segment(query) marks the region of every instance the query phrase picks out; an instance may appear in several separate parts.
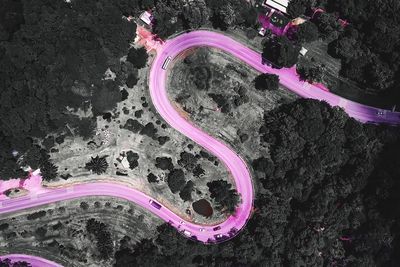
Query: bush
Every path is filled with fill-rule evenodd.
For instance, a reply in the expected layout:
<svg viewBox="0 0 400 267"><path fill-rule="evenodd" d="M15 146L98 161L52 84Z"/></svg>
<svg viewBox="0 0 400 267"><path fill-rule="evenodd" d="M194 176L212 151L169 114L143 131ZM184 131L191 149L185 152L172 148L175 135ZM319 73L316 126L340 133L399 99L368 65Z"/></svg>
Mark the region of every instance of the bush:
<svg viewBox="0 0 400 267"><path fill-rule="evenodd" d="M168 173L168 180L167 182L170 189L173 194L174 192L174 194L182 190L185 185L185 181L186 182L183 170L179 169L174 169Z"/></svg>
<svg viewBox="0 0 400 267"><path fill-rule="evenodd" d="M301 43L306 42L311 42L317 40L319 36L318 28L314 23L310 21L306 21L298 26L296 34L296 37L297 41Z"/></svg>
<svg viewBox="0 0 400 267"><path fill-rule="evenodd" d="M264 91L267 90L277 90L279 87L279 76L272 74L264 73L266 74L261 74L255 78L255 88L258 90Z"/></svg>
<svg viewBox="0 0 400 267"><path fill-rule="evenodd" d="M127 58L127 61L133 64L135 68L139 69L145 67L148 57L147 53L145 48L142 47L137 49L133 47L129 49L129 50Z"/></svg>
<svg viewBox="0 0 400 267"><path fill-rule="evenodd" d="M298 60L298 56L301 48L299 45L293 43L285 36L276 36L276 37L269 39L264 45L262 57L266 59L272 63L277 67L285 67L289 68L296 64Z"/></svg>
<svg viewBox="0 0 400 267"><path fill-rule="evenodd" d="M218 181L214 181L207 183L211 196L216 202L217 204L217 208L222 211L224 211L230 214L234 214L235 210L239 203L240 199L239 195L237 193L236 189L231 189L232 185L230 184L226 181L220 180L216 180Z"/></svg>

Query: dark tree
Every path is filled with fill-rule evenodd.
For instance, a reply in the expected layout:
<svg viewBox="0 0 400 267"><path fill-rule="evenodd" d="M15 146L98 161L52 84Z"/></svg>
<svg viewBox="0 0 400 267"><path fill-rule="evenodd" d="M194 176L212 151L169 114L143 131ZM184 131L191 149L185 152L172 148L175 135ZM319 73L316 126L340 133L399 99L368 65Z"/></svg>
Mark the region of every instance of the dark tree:
<svg viewBox="0 0 400 267"><path fill-rule="evenodd" d="M272 74L264 73L257 76L254 81L255 83L255 88L258 90L264 91L267 90L277 90L279 87L279 76Z"/></svg>
<svg viewBox="0 0 400 267"><path fill-rule="evenodd" d="M343 31L343 29L341 25L338 21L334 14L326 13L319 13L318 15L313 18L313 22L317 25L319 32L322 37L326 39L336 39L339 35L339 33Z"/></svg>
<svg viewBox="0 0 400 267"><path fill-rule="evenodd" d="M310 61L304 61L300 63L302 64L297 64L296 68L297 72L299 75L301 80L310 82L311 83L318 82L316 83L322 82L323 78L324 78L326 69L324 65L322 64L317 63L313 61L309 62Z"/></svg>
<svg viewBox="0 0 400 267"><path fill-rule="evenodd" d="M99 256L102 259L109 259L113 252L113 244L110 232L108 231L107 226L103 223L98 221L93 218L90 219L86 221L86 230L89 234L93 235L96 241L96 245L98 250Z"/></svg>
<svg viewBox="0 0 400 267"><path fill-rule="evenodd" d="M297 63L299 54L301 47L297 45L292 43L286 36L277 36L267 41L264 46L262 56L273 64L278 67L291 67Z"/></svg>
<svg viewBox="0 0 400 267"><path fill-rule="evenodd" d="M200 27L205 25L208 21L210 15L210 11L204 1L190 1L185 3L181 9L183 20L183 22L184 28L189 29L196 29Z"/></svg>
<svg viewBox="0 0 400 267"><path fill-rule="evenodd" d="M202 168L200 164L197 164L193 171L193 174L194 176L199 178L200 177L205 174L205 172L203 168Z"/></svg>
<svg viewBox="0 0 400 267"><path fill-rule="evenodd" d="M217 94L211 93L207 95L212 98L214 102L216 102L218 106L218 108L220 108L222 113L228 113L231 111L231 107L229 102L226 96L225 96L221 94Z"/></svg>
<svg viewBox="0 0 400 267"><path fill-rule="evenodd" d="M354 39L349 37L341 36L341 37L331 42L328 47L328 52L331 56L349 61L352 59L356 58L357 52L359 52L359 47L357 42L356 39Z"/></svg>
<svg viewBox="0 0 400 267"><path fill-rule="evenodd" d="M91 157L91 160L87 163L86 164L85 168L99 175L106 172L107 168L108 168L108 164L106 160L106 156L99 157L98 154L95 158Z"/></svg>
<svg viewBox="0 0 400 267"><path fill-rule="evenodd" d="M129 74L127 79L126 81L126 85L130 88L132 88L137 84L138 80L138 73L136 69L133 73Z"/></svg>
<svg viewBox="0 0 400 267"><path fill-rule="evenodd" d="M72 125L76 127L77 133L78 131L79 136L83 137L84 140L88 140L89 138L93 137L95 130L96 125L97 127L97 123L95 118L83 118L72 124Z"/></svg>
<svg viewBox="0 0 400 267"><path fill-rule="evenodd" d="M157 183L158 181L158 177L152 173L149 173L147 177L148 178L148 182L151 183Z"/></svg>
<svg viewBox="0 0 400 267"><path fill-rule="evenodd" d="M375 58L373 58L371 63L365 67L367 70L365 74L366 80L373 88L376 88L382 91L386 91L389 88L394 84L395 80L394 81L395 72L394 70L390 68L389 64L379 59Z"/></svg>
<svg viewBox="0 0 400 267"><path fill-rule="evenodd" d="M194 184L190 179L183 188L179 194L182 199L182 200L187 201L191 201L192 199L192 193L194 186Z"/></svg>
<svg viewBox="0 0 400 267"><path fill-rule="evenodd" d="M122 128L126 129L133 132L133 133L137 133L142 130L144 126L142 124L141 125L139 121L129 118L126 122L125 124Z"/></svg>
<svg viewBox="0 0 400 267"><path fill-rule="evenodd" d="M146 10L154 7L155 3L154 5L154 0L139 0L139 2L140 8Z"/></svg>
<svg viewBox="0 0 400 267"><path fill-rule="evenodd" d="M209 189L211 198L213 198L217 204L217 207L222 211L224 211L230 214L233 214L240 201L240 198L236 190L237 189L232 189L232 184L230 184L226 181L222 180L218 180L207 183L207 185Z"/></svg>
<svg viewBox="0 0 400 267"><path fill-rule="evenodd" d="M305 1L303 0L292 0L291 2L290 0L287 9L287 13L294 18L296 18L305 13L307 7Z"/></svg>
<svg viewBox="0 0 400 267"><path fill-rule="evenodd" d="M132 151L128 151L126 154L127 160L129 163L129 168L132 169L136 168L139 164L138 165L139 154L136 153Z"/></svg>
<svg viewBox="0 0 400 267"><path fill-rule="evenodd" d="M318 29L316 25L312 22L310 21L306 21L298 26L295 38L296 39L301 43L307 42L311 42L317 40L319 36Z"/></svg>
<svg viewBox="0 0 400 267"><path fill-rule="evenodd" d="M396 86L399 81L396 77L396 72L399 68L400 56L399 50L400 30L398 13L400 12L400 3L397 1L360 1L362 0L348 1L340 0L336 1L330 0L328 3L328 11L348 20L351 24L346 26L344 32L340 35L338 39L332 42L329 47L329 53L342 59L342 64L341 75L358 83L360 88L364 88L369 93L379 94L384 97L387 102L393 105L399 103L398 99L399 91Z"/></svg>
<svg viewBox="0 0 400 267"><path fill-rule="evenodd" d="M153 139L157 138L156 137L157 130L154 125L153 123L149 122L141 129L140 134L145 135Z"/></svg>
<svg viewBox="0 0 400 267"><path fill-rule="evenodd" d="M221 1L206 0L207 4L212 11L211 21L214 28L225 30L230 27L238 25L242 25L248 27L254 27L257 18L256 11L253 6L249 3L244 2L239 0L219 0Z"/></svg>
<svg viewBox="0 0 400 267"><path fill-rule="evenodd" d="M173 170L169 172L167 178L168 178L167 182L170 189L173 194L174 192L174 194L182 190L185 185L186 182L183 170L179 169L173 169Z"/></svg>
<svg viewBox="0 0 400 267"><path fill-rule="evenodd" d="M127 60L128 62L132 63L134 67L139 69L145 67L147 62L148 56L145 48L142 47L137 49L138 48L131 47L133 48L130 48L128 53Z"/></svg>
<svg viewBox="0 0 400 267"><path fill-rule="evenodd" d="M68 131L66 125L75 130L73 134L91 135L96 125L95 121L83 121L72 112L66 111L67 106L73 111L79 109L86 110L91 106L95 115L112 110L121 99L119 86L125 78L121 66L126 63L115 60L126 54L131 40L135 37L136 24L121 17L137 12L137 3L135 7L123 0L111 2L102 0L94 2L76 1L69 3L59 1L49 4L47 0L29 1L7 1L0 1L0 85L2 89L0 93L0 153L0 178L25 177L18 164L18 157L13 156L12 152L17 151L21 157L32 147L26 139L31 138L39 141L49 134L57 134ZM117 76L115 81L102 79L107 68L113 69ZM85 17L85 23L80 19Z"/></svg>
<svg viewBox="0 0 400 267"><path fill-rule="evenodd" d="M40 167L41 174L44 180L49 181L56 179L58 175L58 167L52 162L48 160L45 161L45 162L41 164L41 169Z"/></svg>
<svg viewBox="0 0 400 267"><path fill-rule="evenodd" d="M171 35L183 29L184 22L182 18L180 6L179 1L175 0L170 2L161 1L157 1L155 12L153 13L154 19L153 32L163 39L167 38Z"/></svg>
<svg viewBox="0 0 400 267"><path fill-rule="evenodd" d="M19 30L22 24L24 24L23 3L20 1L5 0L1 2L0 15L0 40L5 41L10 40L15 32Z"/></svg>
<svg viewBox="0 0 400 267"><path fill-rule="evenodd" d="M155 166L163 170L171 170L175 167L174 166L172 162L172 159L168 157L157 157Z"/></svg>
<svg viewBox="0 0 400 267"><path fill-rule="evenodd" d="M178 164L182 167L189 171L192 171L195 167L197 163L197 158L192 154L188 152L185 151L180 154L180 160L178 160Z"/></svg>

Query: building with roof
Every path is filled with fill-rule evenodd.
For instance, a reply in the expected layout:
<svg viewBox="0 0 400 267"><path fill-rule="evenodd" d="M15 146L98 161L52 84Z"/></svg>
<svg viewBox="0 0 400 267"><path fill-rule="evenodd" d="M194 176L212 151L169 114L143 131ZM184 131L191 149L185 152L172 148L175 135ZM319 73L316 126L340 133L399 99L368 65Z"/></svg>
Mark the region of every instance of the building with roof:
<svg viewBox="0 0 400 267"><path fill-rule="evenodd" d="M153 18L152 14L150 12L146 11L144 12L140 15L140 19L147 25L151 25Z"/></svg>
<svg viewBox="0 0 400 267"><path fill-rule="evenodd" d="M291 0L265 0L263 3L264 6L268 6L285 14L286 14L287 10L286 10L290 1Z"/></svg>

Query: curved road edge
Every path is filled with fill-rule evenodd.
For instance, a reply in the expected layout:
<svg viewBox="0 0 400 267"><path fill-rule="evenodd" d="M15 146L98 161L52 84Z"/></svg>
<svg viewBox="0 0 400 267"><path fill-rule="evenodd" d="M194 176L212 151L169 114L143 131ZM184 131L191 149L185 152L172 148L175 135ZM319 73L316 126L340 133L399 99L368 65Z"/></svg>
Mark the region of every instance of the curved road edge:
<svg viewBox="0 0 400 267"><path fill-rule="evenodd" d="M177 55L185 50L193 47L202 46L217 48L230 54L244 62L258 71L262 73L269 73L278 75L280 78L280 83L291 91L303 98L309 98L327 102L332 106L338 106L344 109L349 116L354 118L361 122L378 123L393 125L400 125L400 112L392 111L365 105L352 101L334 94L328 91L321 89L320 85L315 84L311 84L305 81L301 81L296 71L296 67L289 68L275 69L263 63L261 53L252 49L237 41L223 34L217 32L205 30L197 30L179 35L172 39L167 40L163 47L161 47L161 60L164 61L168 57L175 58Z"/></svg>
<svg viewBox="0 0 400 267"><path fill-rule="evenodd" d="M46 259L31 255L19 254L9 254L5 255L0 255L0 259L3 260L7 258L11 260L13 262L12 263L20 261L24 261L29 263L34 267L61 267L63 266L55 262Z"/></svg>
<svg viewBox="0 0 400 267"><path fill-rule="evenodd" d="M107 183L94 183L77 185L67 188L57 189L41 194L6 200L0 202L0 213L6 213L55 202L88 196L109 196L123 198L136 203L157 215L188 237L204 242L222 241L235 235L246 223L251 213L254 192L249 171L244 161L224 144L210 136L183 118L170 103L166 87L167 71L161 68L168 57L173 59L186 49L197 46L209 46L221 49L233 55L262 73L266 72L279 75L281 84L302 97L324 100L333 106L340 106L351 116L362 122L384 123L398 125L400 121L400 113L375 108L356 103L320 89L315 86L299 80L293 68L289 69L275 69L263 64L260 53L248 48L228 37L214 32L202 31L195 31L180 35L173 39L167 41L155 58L150 72L149 83L151 97L155 107L160 114L171 126L203 147L219 158L225 165L230 172L235 182L237 191L241 195L242 201L235 214L219 225L220 229L214 231L215 226L203 226L184 221L177 215L159 204L155 200L141 192L122 185ZM55 263L47 266L61 266Z"/></svg>

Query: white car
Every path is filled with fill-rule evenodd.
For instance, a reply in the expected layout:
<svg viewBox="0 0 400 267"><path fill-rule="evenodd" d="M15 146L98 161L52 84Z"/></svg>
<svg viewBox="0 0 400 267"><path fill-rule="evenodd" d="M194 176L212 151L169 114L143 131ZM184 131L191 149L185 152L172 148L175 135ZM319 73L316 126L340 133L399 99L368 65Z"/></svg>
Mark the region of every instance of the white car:
<svg viewBox="0 0 400 267"><path fill-rule="evenodd" d="M266 31L267 29L263 27L261 27L259 31L259 35L261 36L265 36Z"/></svg>
<svg viewBox="0 0 400 267"><path fill-rule="evenodd" d="M213 236L218 239L218 238L222 238L224 236L221 234L217 234Z"/></svg>
<svg viewBox="0 0 400 267"><path fill-rule="evenodd" d="M200 232L204 232L206 230L204 228L200 228L199 230Z"/></svg>
<svg viewBox="0 0 400 267"><path fill-rule="evenodd" d="M182 225L186 224L185 223L185 222L181 220L179 223Z"/></svg>
<svg viewBox="0 0 400 267"><path fill-rule="evenodd" d="M186 230L184 230L183 233L184 235L190 237L191 236L191 232L190 232Z"/></svg>
<svg viewBox="0 0 400 267"><path fill-rule="evenodd" d="M378 110L377 113L378 116L384 116L386 112L384 111L386 110Z"/></svg>

